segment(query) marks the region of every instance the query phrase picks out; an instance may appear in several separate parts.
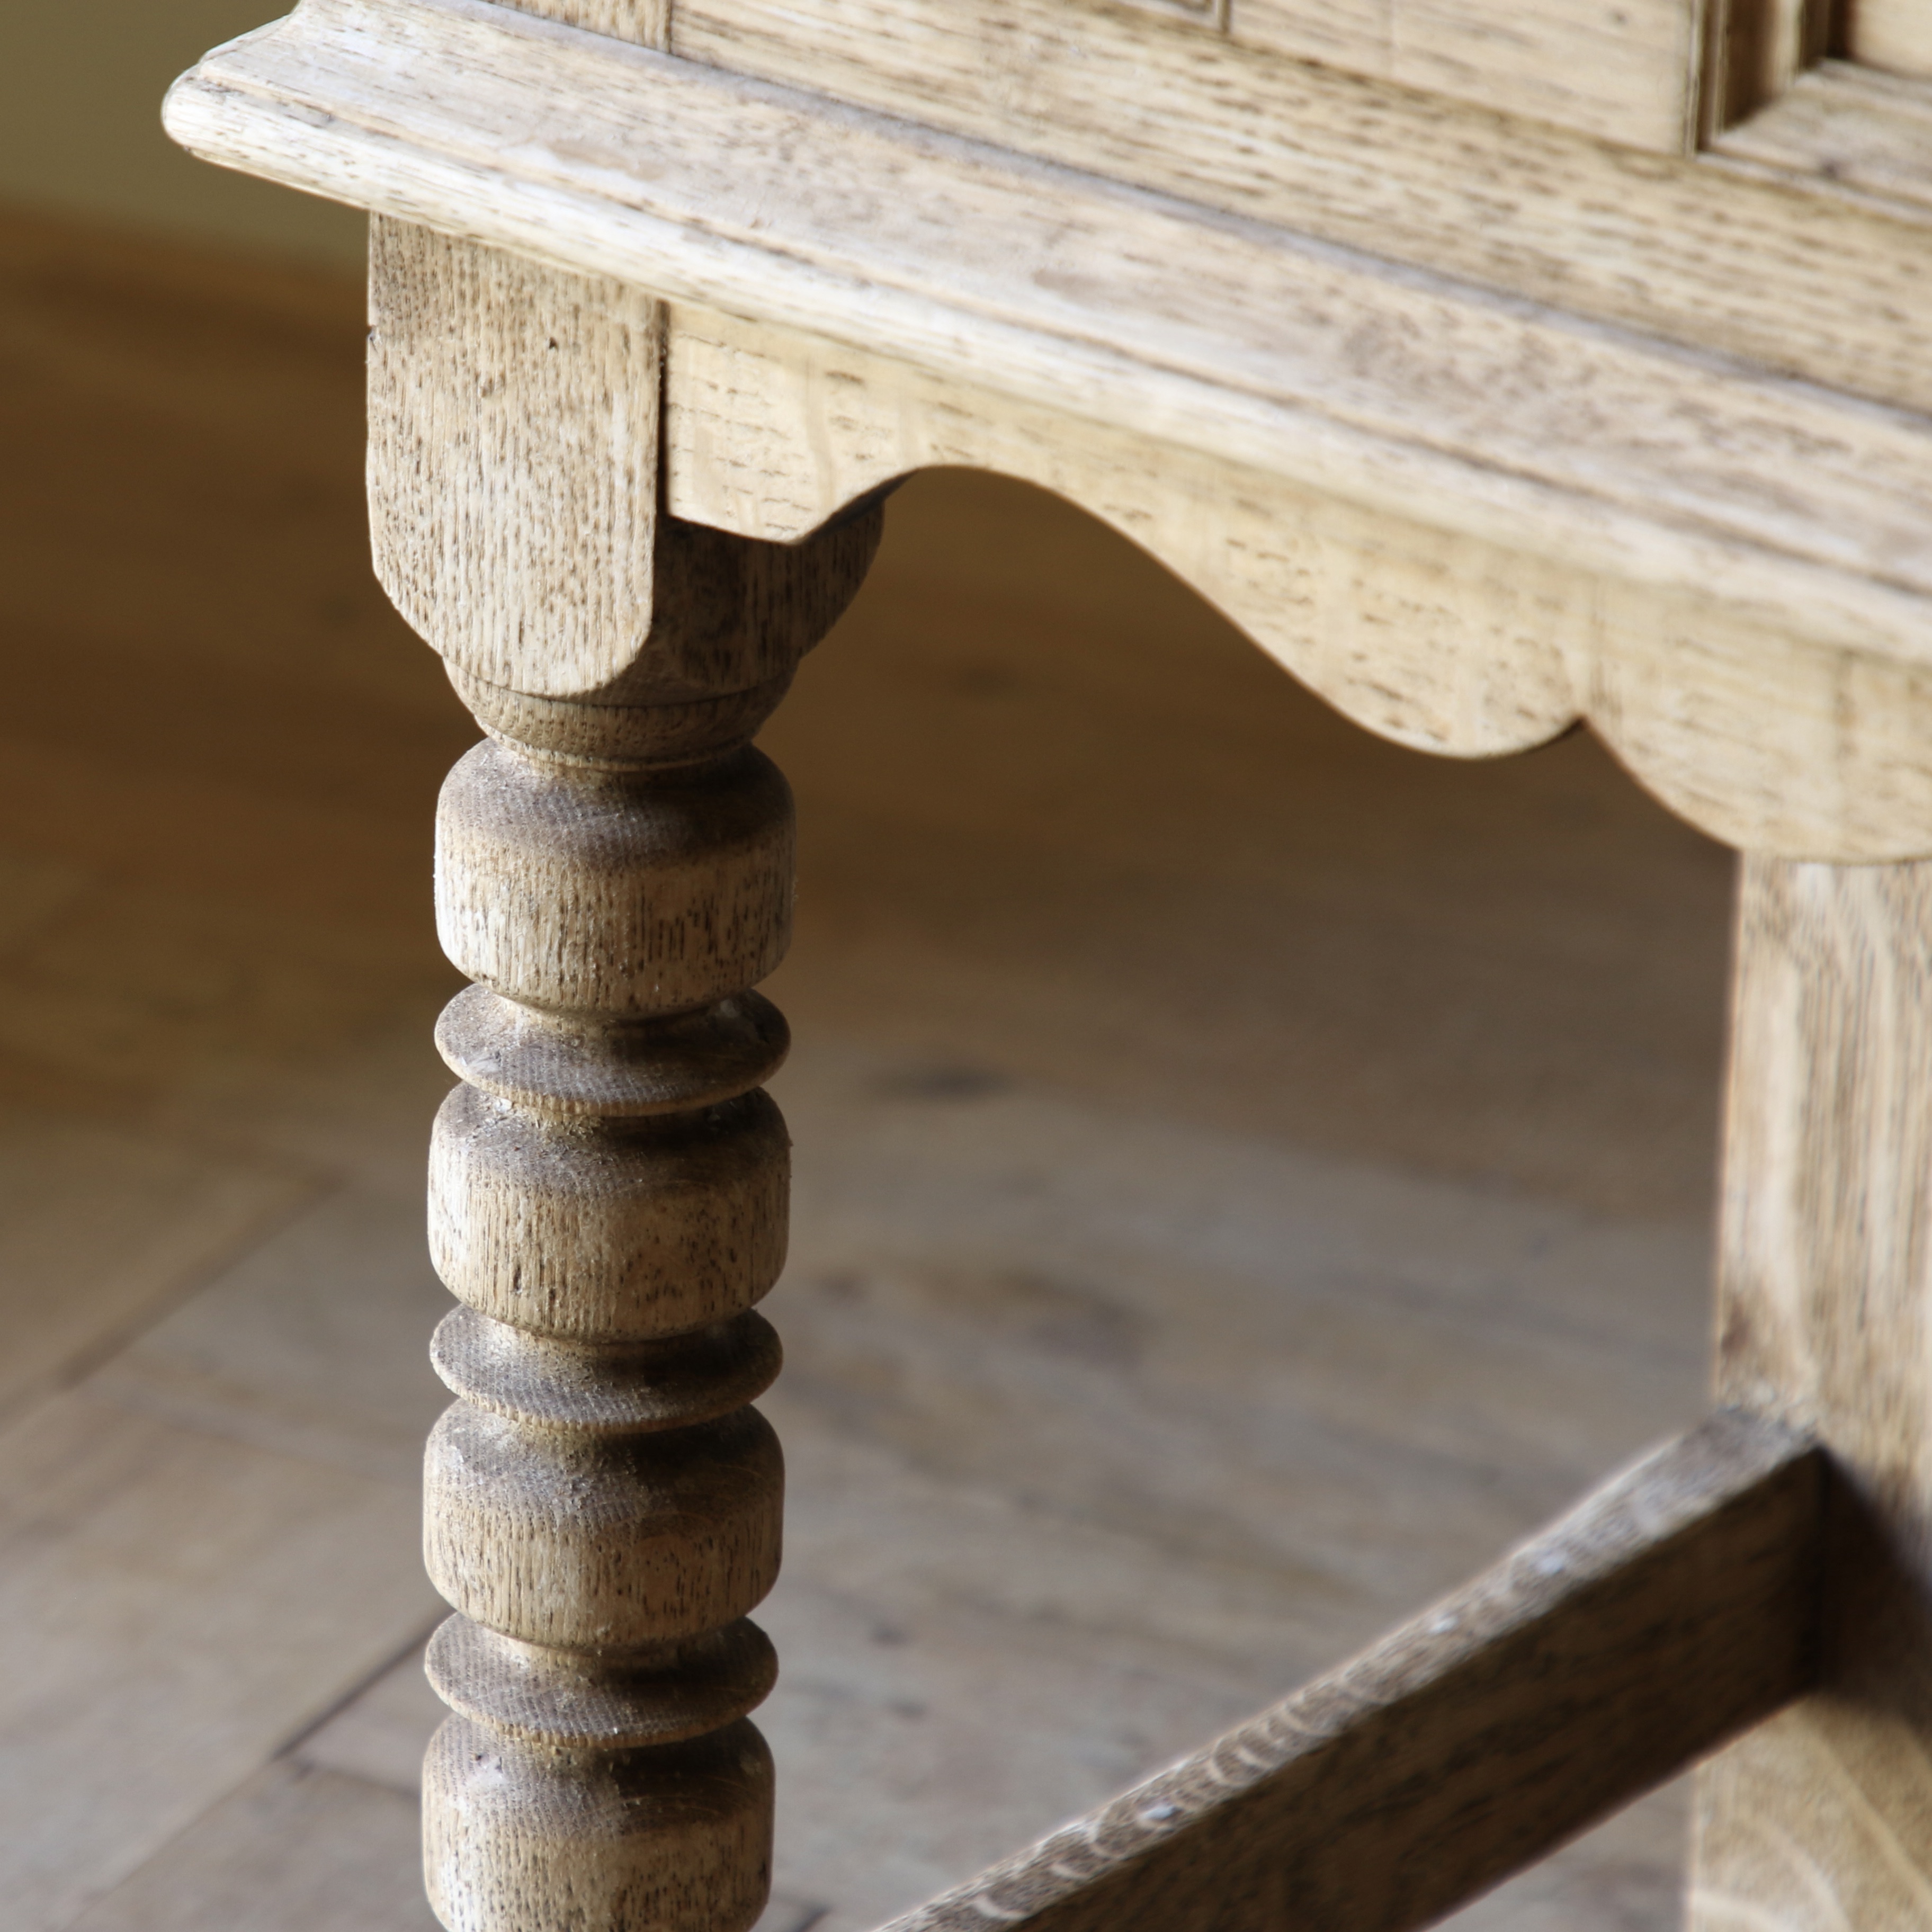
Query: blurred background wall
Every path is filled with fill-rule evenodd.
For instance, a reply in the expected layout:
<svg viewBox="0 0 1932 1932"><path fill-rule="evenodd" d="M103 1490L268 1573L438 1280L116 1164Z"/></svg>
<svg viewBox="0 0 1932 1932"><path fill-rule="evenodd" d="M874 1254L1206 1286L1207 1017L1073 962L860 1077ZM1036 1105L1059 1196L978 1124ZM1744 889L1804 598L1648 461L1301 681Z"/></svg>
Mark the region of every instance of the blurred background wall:
<svg viewBox="0 0 1932 1932"><path fill-rule="evenodd" d="M259 26L278 10L274 0L33 0L6 10L6 58L0 70L0 198L50 213L65 212L193 239L270 250L320 265L359 268L363 248L364 219L355 212L199 164L172 146L159 126L159 104L169 83L209 48Z"/></svg>

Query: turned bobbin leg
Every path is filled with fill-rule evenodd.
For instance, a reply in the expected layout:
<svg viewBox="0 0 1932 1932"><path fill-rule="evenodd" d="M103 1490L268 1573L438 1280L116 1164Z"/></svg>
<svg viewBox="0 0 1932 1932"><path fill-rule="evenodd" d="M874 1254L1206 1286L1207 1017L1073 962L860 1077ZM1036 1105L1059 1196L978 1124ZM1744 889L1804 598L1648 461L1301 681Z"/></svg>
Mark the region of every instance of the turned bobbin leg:
<svg viewBox="0 0 1932 1932"><path fill-rule="evenodd" d="M445 950L475 982L444 1013L437 1045L462 1082L437 1118L430 1162L432 1252L459 1306L437 1331L435 1365L458 1398L432 1434L426 1463L426 1552L432 1579L457 1610L430 1646L430 1678L452 1709L425 1766L424 1847L430 1900L451 1932L744 1932L764 1907L770 1880L772 1766L748 1714L773 1682L771 1646L746 1617L772 1585L779 1558L782 1460L772 1432L750 1405L778 1370L777 1339L754 1309L784 1263L789 1144L762 1084L787 1047L783 1020L752 988L783 956L793 895L793 808L784 779L749 741L863 577L881 521L868 509L793 548L754 542L661 518L656 460L662 313L623 287L568 278L392 223L376 224L372 245L371 491L378 568L398 604L446 655L458 690L489 734L451 773L438 813L436 907Z"/></svg>
<svg viewBox="0 0 1932 1932"><path fill-rule="evenodd" d="M439 814L437 914L446 950L478 983L446 1013L438 1046L464 1082L440 1114L432 1153L432 1240L438 1270L464 1304L437 1331L435 1365L458 1397L432 1435L426 1463L426 1553L433 1581L458 1610L430 1646L431 1681L454 1712L432 1746L425 1775L426 1867L434 1906L460 1932L575 1926L742 1928L758 1916L768 1884L771 1765L747 1714L773 1681L770 1647L745 1616L770 1588L779 1560L782 1462L772 1432L748 1404L777 1371L777 1339L753 1309L782 1265L788 1146L778 1112L758 1089L787 1045L779 1015L746 988L778 963L789 920L791 824L786 788L767 760L728 740L692 765L672 764L686 721L673 706L590 739L596 764L510 736L479 746L452 773Z"/></svg>
<svg viewBox="0 0 1932 1932"><path fill-rule="evenodd" d="M1748 858L1742 869L1720 1256L1718 1394L1722 1399L1819 1432L1836 1468L1818 1632L1820 1688L1726 1750L1700 1772L1689 1923L1693 1932L1921 1932L1932 1924L1932 862L1850 867Z"/></svg>
<svg viewBox="0 0 1932 1932"><path fill-rule="evenodd" d="M426 1554L433 1580L458 1611L431 1644L430 1676L452 1710L425 1768L425 1865L433 1905L454 1932L742 1932L768 1893L772 1798L770 1756L746 1716L773 1682L770 1646L746 1618L776 1576L782 1475L778 1444L750 1403L778 1370L777 1338L753 1310L783 1264L789 1147L778 1112L759 1088L788 1044L781 1016L750 988L778 963L788 938L793 887L791 800L782 777L748 742L783 680L695 703L619 707L538 701L460 680L490 736L452 772L439 811L436 900L445 950L477 982L445 1012L437 1044L462 1082L438 1116L431 1160L431 1245L437 1269L462 1304L437 1331L435 1365L458 1398L433 1432L426 1463ZM733 540L704 536L684 546L712 561ZM828 548L849 568L854 545L836 534Z"/></svg>

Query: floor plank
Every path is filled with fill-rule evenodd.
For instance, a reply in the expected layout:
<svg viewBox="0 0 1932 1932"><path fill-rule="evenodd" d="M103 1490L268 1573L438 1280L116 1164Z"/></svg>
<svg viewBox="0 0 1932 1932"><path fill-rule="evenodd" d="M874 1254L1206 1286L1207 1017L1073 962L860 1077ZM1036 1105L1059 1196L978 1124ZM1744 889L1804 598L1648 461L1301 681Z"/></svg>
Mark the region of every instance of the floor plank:
<svg viewBox="0 0 1932 1932"><path fill-rule="evenodd" d="M451 1303L428 1262L422 1207L412 1188L406 1196L350 1186L332 1192L262 1241L100 1367L88 1387L120 1407L202 1432L386 1480L412 1498L419 1484L423 1438L450 1399L427 1360L430 1335Z"/></svg>
<svg viewBox="0 0 1932 1932"><path fill-rule="evenodd" d="M447 1713L428 1685L422 1649L412 1649L382 1671L291 1748L291 1755L303 1766L339 1773L412 1796L420 1792L423 1760L430 1738Z"/></svg>
<svg viewBox="0 0 1932 1932"><path fill-rule="evenodd" d="M387 1786L283 1760L262 1769L176 1838L166 1848L72 1923L72 1932L436 1932L437 1922L422 1894L417 1808L413 1798Z"/></svg>
<svg viewBox="0 0 1932 1932"><path fill-rule="evenodd" d="M0 1892L16 1932L54 1932L145 1861L425 1624L434 1600L416 1573L416 1505L406 1488L140 1417L80 1392L40 1406L0 1437L0 1631L10 1664L0 1694Z"/></svg>
<svg viewBox="0 0 1932 1932"><path fill-rule="evenodd" d="M784 1778L778 1870L790 1890L835 1902L830 1932L859 1932L1189 1748L1358 1646L1466 1575L1608 1470L1699 1413L1705 1370L1704 1241L1695 1228L1635 1224L1152 1117L1132 1118L1038 1085L935 1082L931 1064L820 1041L805 1046L778 1084L800 1136L794 1262L770 1307L787 1344L788 1372L765 1405L786 1443L790 1468L788 1568L763 1613L788 1666L764 1716ZM1646 1844L1674 1863L1678 1815L1668 1805Z"/></svg>
<svg viewBox="0 0 1932 1932"><path fill-rule="evenodd" d="M788 1446L789 1558L779 1588L760 1612L787 1664L762 1719L782 1766L778 1881L788 1896L832 1900L826 1932L860 1932L1196 1742L1369 1640L1699 1408L1704 1370L1703 1243L1694 1228L1629 1223L1149 1117L1124 1120L1072 1096L824 1039L807 1041L776 1084L800 1135L793 1265L769 1306L787 1342L788 1371L766 1406ZM1665 1798L1490 1911L1499 1926L1565 1922L1587 1905L1666 1896L1679 1846L1681 1800ZM304 1761L400 1786L411 1782L437 1711L412 1660L398 1666L302 1745Z"/></svg>
<svg viewBox="0 0 1932 1932"><path fill-rule="evenodd" d="M192 1148L0 1101L0 1327L7 1340L0 1358L0 1422L71 1381L159 1316L214 1269L290 1215L310 1192L296 1176L274 1168L208 1156Z"/></svg>

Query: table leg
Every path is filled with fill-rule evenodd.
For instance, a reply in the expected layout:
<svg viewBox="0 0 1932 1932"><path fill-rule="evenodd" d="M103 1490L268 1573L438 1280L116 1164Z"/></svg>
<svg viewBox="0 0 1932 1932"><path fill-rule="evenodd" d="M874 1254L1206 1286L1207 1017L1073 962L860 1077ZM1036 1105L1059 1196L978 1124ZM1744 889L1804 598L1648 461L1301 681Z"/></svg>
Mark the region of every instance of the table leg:
<svg viewBox="0 0 1932 1932"><path fill-rule="evenodd" d="M1917 1932L1932 1924L1932 1626L1925 1599L1932 1568L1932 862L1850 868L1751 857L1743 861L1719 1269L1720 1398L1818 1430L1838 1469L1829 1515L1820 1689L1722 1754L1699 1774L1690 1922L1694 1932Z"/></svg>
<svg viewBox="0 0 1932 1932"><path fill-rule="evenodd" d="M773 1433L749 1404L778 1372L778 1339L754 1309L784 1262L789 1144L779 1112L760 1088L787 1048L782 1018L750 988L778 964L788 935L793 890L793 806L782 776L747 741L788 681L783 677L702 702L631 706L572 704L460 683L490 734L450 775L439 810L436 899L445 950L477 982L447 1009L437 1042L462 1081L438 1116L431 1157L431 1239L436 1267L461 1304L437 1331L435 1363L458 1398L433 1432L426 1463L426 1554L433 1580L458 1611L431 1643L430 1675L453 1712L430 1750L425 1779L425 1863L432 1903L453 1932L740 1932L759 1916L769 1889L772 1765L748 1713L774 1680L772 1648L746 1616L772 1586L779 1558L782 1460ZM672 527L658 554L661 616L684 568L717 563L740 540ZM850 541L834 536L832 568L850 563Z"/></svg>
<svg viewBox="0 0 1932 1932"><path fill-rule="evenodd" d="M782 1465L772 1433L749 1405L778 1370L777 1339L754 1309L783 1265L789 1152L782 1120L760 1086L785 1052L783 1021L752 988L779 962L791 922L794 834L789 790L750 740L862 580L881 526L874 507L787 548L665 518L657 461L664 318L649 298L380 218L372 223L370 489L376 568L399 608L446 658L458 689L489 734L452 772L438 812L436 904L445 950L476 982L444 1014L437 1041L462 1082L438 1117L431 1156L431 1248L459 1306L438 1331L436 1365L458 1396L428 1452L426 1552L432 1577L458 1611L431 1644L430 1676L452 1710L425 1768L425 1866L432 1904L452 1932L743 1932L769 1888L772 1767L747 1715L773 1681L771 1647L747 1619L778 1564Z"/></svg>

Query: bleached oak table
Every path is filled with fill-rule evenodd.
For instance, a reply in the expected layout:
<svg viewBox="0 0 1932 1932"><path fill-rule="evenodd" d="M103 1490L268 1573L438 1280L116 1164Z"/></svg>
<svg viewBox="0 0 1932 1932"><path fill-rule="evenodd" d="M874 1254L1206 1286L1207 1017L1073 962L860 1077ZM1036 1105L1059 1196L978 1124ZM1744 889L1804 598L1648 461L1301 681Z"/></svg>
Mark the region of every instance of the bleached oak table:
<svg viewBox="0 0 1932 1932"><path fill-rule="evenodd" d="M446 946L473 979L438 1035L460 1084L436 1125L430 1214L436 1264L458 1299L436 1356L457 1396L428 1453L428 1561L454 1606L430 1665L453 1714L430 1753L426 1808L430 1894L456 1932L743 1932L766 1894L771 1768L748 1713L775 1667L750 1612L778 1564L781 1462L752 1402L778 1363L757 1304L783 1262L788 1140L760 1084L785 1051L783 1021L754 991L786 944L793 867L789 794L750 740L865 574L887 485L925 465L964 463L1046 484L1130 534L1351 717L1423 750L1484 757L1534 746L1586 717L1644 784L1744 852L1711 1418L1361 1658L904 1923L1115 1932L1388 1932L1422 1924L1700 1757L1694 1932L1882 1932L1932 1926L1932 4L1909 0L307 0L292 18L214 52L171 95L168 125L197 153L372 211L370 486L377 568L488 733L445 790L436 892Z"/></svg>

